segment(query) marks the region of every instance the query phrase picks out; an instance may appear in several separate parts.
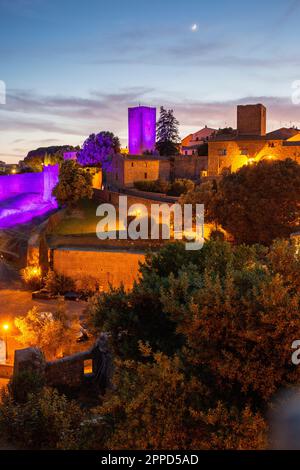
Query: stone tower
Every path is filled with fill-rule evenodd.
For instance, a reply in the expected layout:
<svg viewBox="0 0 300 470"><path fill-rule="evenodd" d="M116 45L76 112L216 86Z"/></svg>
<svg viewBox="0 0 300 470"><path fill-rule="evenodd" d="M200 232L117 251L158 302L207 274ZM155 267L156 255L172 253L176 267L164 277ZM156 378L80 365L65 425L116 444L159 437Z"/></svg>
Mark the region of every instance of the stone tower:
<svg viewBox="0 0 300 470"><path fill-rule="evenodd" d="M251 136L266 136L266 108L261 104L257 104L253 105L237 105L237 125L238 135Z"/></svg>
<svg viewBox="0 0 300 470"><path fill-rule="evenodd" d="M146 151L152 151L155 149L156 135L156 108L141 106L137 107L131 108L128 109L129 143L129 154L134 155L142 155Z"/></svg>

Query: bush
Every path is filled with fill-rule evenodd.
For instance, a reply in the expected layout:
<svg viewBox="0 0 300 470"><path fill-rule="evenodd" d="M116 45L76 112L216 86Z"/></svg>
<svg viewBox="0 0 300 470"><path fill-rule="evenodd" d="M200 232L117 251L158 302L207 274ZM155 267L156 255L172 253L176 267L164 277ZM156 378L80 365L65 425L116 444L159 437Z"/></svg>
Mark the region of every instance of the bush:
<svg viewBox="0 0 300 470"><path fill-rule="evenodd" d="M37 266L27 266L27 267L21 270L21 276L27 287L33 290L40 289L42 286L42 275L41 268Z"/></svg>
<svg viewBox="0 0 300 470"><path fill-rule="evenodd" d="M141 191L151 192L160 193L164 193L165 195L169 189L169 183L165 181L159 180L155 181L138 181L134 183L135 188Z"/></svg>
<svg viewBox="0 0 300 470"><path fill-rule="evenodd" d="M43 351L48 360L52 360L63 354L70 353L72 347L73 333L64 310L59 304L58 307L53 313L49 312L39 312L37 308L33 307L24 317L19 317L15 318L15 325L21 333L17 338L18 341L27 346L38 347Z"/></svg>
<svg viewBox="0 0 300 470"><path fill-rule="evenodd" d="M33 371L25 370L16 375L14 375L8 385L8 389L12 398L15 402L22 403L26 402L30 393L36 393L40 391L43 387L45 383L44 378L41 374Z"/></svg>
<svg viewBox="0 0 300 470"><path fill-rule="evenodd" d="M45 387L36 393L32 393L28 395L28 399L23 403L16 402L9 389L2 391L2 402L0 406L0 430L9 439L23 444L25 448L32 449L77 449L77 439L81 432L80 426L84 415L80 408L75 401L68 400L64 395L60 395L57 390Z"/></svg>
<svg viewBox="0 0 300 470"><path fill-rule="evenodd" d="M134 183L135 188L141 191L152 192L167 194L171 196L179 197L181 195L193 190L195 186L192 180L186 179L176 179L173 183L169 183L165 181L160 180L154 181L138 181Z"/></svg>
<svg viewBox="0 0 300 470"><path fill-rule="evenodd" d="M223 231L215 229L211 231L210 236L210 240L219 241L225 241L225 236Z"/></svg>
<svg viewBox="0 0 300 470"><path fill-rule="evenodd" d="M95 293L99 288L99 283L97 279L92 276L83 276L83 277L75 281L76 292L78 292L84 295L89 297L95 294Z"/></svg>
<svg viewBox="0 0 300 470"><path fill-rule="evenodd" d="M173 196L178 197L182 195L187 193L189 191L193 191L195 187L195 185L192 180L186 179L176 179L170 186L169 190L168 190L167 194Z"/></svg>
<svg viewBox="0 0 300 470"><path fill-rule="evenodd" d="M75 282L70 278L62 274L60 274L50 270L47 275L45 279L45 287L51 294L56 295L64 295L65 293L69 291L73 291L75 288Z"/></svg>

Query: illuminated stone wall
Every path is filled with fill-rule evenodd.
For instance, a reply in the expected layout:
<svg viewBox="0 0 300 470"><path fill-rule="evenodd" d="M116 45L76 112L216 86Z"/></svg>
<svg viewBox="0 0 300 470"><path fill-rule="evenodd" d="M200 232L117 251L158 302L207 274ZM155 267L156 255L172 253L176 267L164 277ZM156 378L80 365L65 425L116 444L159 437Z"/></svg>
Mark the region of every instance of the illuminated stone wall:
<svg viewBox="0 0 300 470"><path fill-rule="evenodd" d="M122 282L127 290L133 286L134 281L138 279L139 263L145 261L145 256L143 253L115 251L114 250L108 251L85 250L61 248L53 250L53 269L57 272L70 277L76 281L86 277L91 277L97 280L98 282L105 291L109 289L110 284L118 288Z"/></svg>
<svg viewBox="0 0 300 470"><path fill-rule="evenodd" d="M35 193L43 196L44 201L53 201L51 195L53 187L57 184L58 179L59 165L49 166L44 168L43 172L37 173L29 173L0 176L0 201L14 197L22 194Z"/></svg>
<svg viewBox="0 0 300 470"><path fill-rule="evenodd" d="M152 151L155 149L156 135L156 108L140 106L141 107L129 108L128 112L129 144L129 154L134 155L142 155L146 151Z"/></svg>
<svg viewBox="0 0 300 470"><path fill-rule="evenodd" d="M24 174L16 174L12 175L0 176L0 201L22 194L29 193L34 193L43 194L43 183L44 177L43 173L26 173Z"/></svg>
<svg viewBox="0 0 300 470"><path fill-rule="evenodd" d="M221 175L224 170L228 170L234 172L246 164L259 161L265 159L283 159L290 158L300 163L300 143L293 142L289 143L281 140L246 140L229 141L211 141L208 145L209 149L208 156L208 176L216 176Z"/></svg>
<svg viewBox="0 0 300 470"><path fill-rule="evenodd" d="M112 168L111 172L107 174L107 183L115 187L134 187L134 183L138 181L154 181L158 180L169 181L173 178L178 179L185 178L195 180L199 179L202 171L207 171L207 156L199 156L195 155L185 156L179 155L175 156L171 159L162 157L147 156L135 157L119 155L114 155L112 162Z"/></svg>
<svg viewBox="0 0 300 470"><path fill-rule="evenodd" d="M41 216L56 208L57 204L55 200L52 196L52 191L58 180L59 166L53 166L45 167L43 172L39 173L30 173L2 176L0 178L0 229L11 227L20 224L27 223L36 217Z"/></svg>

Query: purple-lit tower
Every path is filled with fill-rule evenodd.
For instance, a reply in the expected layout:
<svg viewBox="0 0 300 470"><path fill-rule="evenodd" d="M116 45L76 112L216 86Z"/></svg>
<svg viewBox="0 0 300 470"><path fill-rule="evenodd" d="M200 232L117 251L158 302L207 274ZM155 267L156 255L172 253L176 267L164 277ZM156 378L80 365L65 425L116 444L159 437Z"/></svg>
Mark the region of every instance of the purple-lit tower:
<svg viewBox="0 0 300 470"><path fill-rule="evenodd" d="M139 106L140 107L128 108L129 134L129 154L134 155L142 155L146 151L155 151L156 135L156 108L151 107Z"/></svg>

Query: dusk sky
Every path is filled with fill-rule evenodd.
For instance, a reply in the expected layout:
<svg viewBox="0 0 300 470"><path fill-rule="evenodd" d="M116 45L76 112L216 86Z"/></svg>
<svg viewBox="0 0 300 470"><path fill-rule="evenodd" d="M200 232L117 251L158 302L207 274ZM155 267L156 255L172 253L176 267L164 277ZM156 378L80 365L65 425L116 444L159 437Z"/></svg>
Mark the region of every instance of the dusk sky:
<svg viewBox="0 0 300 470"><path fill-rule="evenodd" d="M11 162L23 159L29 150L42 146L68 144L79 145L92 132L111 130L119 136L123 145L127 145L127 107L139 104L172 107L180 123L181 137L206 125L211 127L236 126L236 104L261 102L268 107L268 129L295 124L300 126L300 105L293 105L291 98L293 81L300 80L299 36L300 0L253 0L249 2L233 0L148 0L0 0L0 79L6 83L7 91L6 105L0 103L0 159Z"/></svg>

